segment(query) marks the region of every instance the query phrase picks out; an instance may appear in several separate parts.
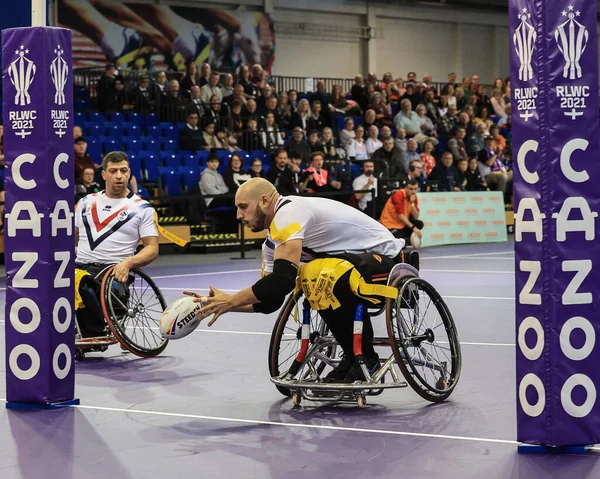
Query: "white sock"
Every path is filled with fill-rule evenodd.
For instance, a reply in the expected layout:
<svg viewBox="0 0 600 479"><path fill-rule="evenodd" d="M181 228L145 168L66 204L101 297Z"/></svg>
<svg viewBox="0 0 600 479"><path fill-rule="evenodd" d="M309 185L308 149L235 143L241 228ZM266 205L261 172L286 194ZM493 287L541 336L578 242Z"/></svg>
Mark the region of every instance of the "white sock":
<svg viewBox="0 0 600 479"><path fill-rule="evenodd" d="M112 60L119 57L124 51L126 44L124 33L126 29L111 22L108 31L105 31L105 35L101 41L101 47L104 51L107 57Z"/></svg>

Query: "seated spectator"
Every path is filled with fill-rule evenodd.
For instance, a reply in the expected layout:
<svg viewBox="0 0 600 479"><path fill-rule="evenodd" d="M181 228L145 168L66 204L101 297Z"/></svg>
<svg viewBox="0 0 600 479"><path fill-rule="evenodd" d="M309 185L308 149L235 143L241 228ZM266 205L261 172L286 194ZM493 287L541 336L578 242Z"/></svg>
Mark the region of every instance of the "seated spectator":
<svg viewBox="0 0 600 479"><path fill-rule="evenodd" d="M292 133L292 138L285 143L285 149L288 155L293 151L297 152L301 156L303 164L307 165L309 163L311 155L311 149L310 147L303 138L303 129L299 126L295 126Z"/></svg>
<svg viewBox="0 0 600 479"><path fill-rule="evenodd" d="M371 82L367 82L366 86L364 89L363 94L359 102L358 101L361 110L366 112L369 108L371 97L376 91L376 87L375 83Z"/></svg>
<svg viewBox="0 0 600 479"><path fill-rule="evenodd" d="M105 67L105 71L98 81L96 100L98 109L102 111L106 111L113 99L116 92L115 84L116 70L116 65L112 64L107 64Z"/></svg>
<svg viewBox="0 0 600 479"><path fill-rule="evenodd" d="M196 63L190 60L186 65L186 71L184 76L181 80L181 89L185 96L186 93L191 90L193 86L198 86L199 88L203 85L198 85L198 82L200 75L198 72L198 67Z"/></svg>
<svg viewBox="0 0 600 479"><path fill-rule="evenodd" d="M245 128L245 123L242 114L243 103L239 100L234 100L231 105L230 120L231 131L234 136L239 139L241 135Z"/></svg>
<svg viewBox="0 0 600 479"><path fill-rule="evenodd" d="M495 151L499 147L501 151L504 155L507 151L507 143L505 137L500 133L500 129L497 125L493 124L489 129L489 133L492 137L493 141L493 147Z"/></svg>
<svg viewBox="0 0 600 479"><path fill-rule="evenodd" d="M355 137L350 144L347 151L347 157L352 158L357 161L362 161L368 159L370 156L367 150L366 144L364 140L364 129L362 126L358 126L355 133Z"/></svg>
<svg viewBox="0 0 600 479"><path fill-rule="evenodd" d="M436 161L432 154L434 150L434 146L432 141L428 140L423 144L422 151L420 155L420 158L424 168L424 172L426 177L428 177L435 166L436 165Z"/></svg>
<svg viewBox="0 0 600 479"><path fill-rule="evenodd" d="M421 122L416 112L412 111L412 106L410 100L405 99L400 102L400 110L394 118L394 124L397 130L403 128L408 136L413 137L421 133Z"/></svg>
<svg viewBox="0 0 600 479"><path fill-rule="evenodd" d="M184 100L179 94L179 81L173 80L169 82L167 89L167 93L161 102L160 107L160 115L161 121L166 122L176 123L181 121L185 121L187 114L186 102Z"/></svg>
<svg viewBox="0 0 600 479"><path fill-rule="evenodd" d="M113 112L124 112L135 109L134 108L129 99L129 94L125 90L124 82L122 77L116 76L114 82L114 89L111 95L107 97L104 110L105 114Z"/></svg>
<svg viewBox="0 0 600 479"><path fill-rule="evenodd" d="M453 165L453 157L451 152L445 152L442 154L441 161L433 169L428 178L428 182L437 182L439 191L451 192L452 191L460 191L458 170Z"/></svg>
<svg viewBox="0 0 600 479"><path fill-rule="evenodd" d="M433 125L436 125L439 120L438 108L434 100L434 90L428 89L425 94L425 101L424 105L426 109L426 114L428 118L429 118ZM419 114L418 107L414 110Z"/></svg>
<svg viewBox="0 0 600 479"><path fill-rule="evenodd" d="M421 189L425 179L422 162L419 160L413 160L409 163L408 170L407 181L416 180L419 184L419 189Z"/></svg>
<svg viewBox="0 0 600 479"><path fill-rule="evenodd" d="M251 175L243 169L243 162L242 157L235 152L230 158L227 171L223 175L223 179L230 193L235 193L241 184L251 179Z"/></svg>
<svg viewBox="0 0 600 479"><path fill-rule="evenodd" d="M485 180L488 186L498 191L505 192L507 184L512 181L512 171L508 171L504 164L502 156L502 151L500 147L493 149L493 136L487 135L484 141L484 148L478 152L479 169L482 176Z"/></svg>
<svg viewBox="0 0 600 479"><path fill-rule="evenodd" d="M250 70L247 65L243 65L239 67L237 75L237 84L242 86L244 90L244 95L246 99L255 98L258 94L255 84L250 81Z"/></svg>
<svg viewBox="0 0 600 479"><path fill-rule="evenodd" d="M241 102L242 106L246 105L247 99L244 93L244 87L238 83L233 89L232 94L224 98L223 102L231 108L235 100Z"/></svg>
<svg viewBox="0 0 600 479"><path fill-rule="evenodd" d="M292 114L290 125L294 129L297 127L301 128L304 132L309 131L317 128L313 120L311 111L309 103L307 99L303 99L298 102L298 104L296 112Z"/></svg>
<svg viewBox="0 0 600 479"><path fill-rule="evenodd" d="M456 128L456 135L454 138L450 139L447 146L452 155L454 162L458 162L459 159L468 157L464 140L465 136L465 128L461 126Z"/></svg>
<svg viewBox="0 0 600 479"><path fill-rule="evenodd" d="M262 161L258 158L254 158L251 163L251 166L249 172L248 172L251 178L259 177L261 178L265 178L265 173L262 167Z"/></svg>
<svg viewBox="0 0 600 479"><path fill-rule="evenodd" d="M256 150L260 148L260 141L259 134L257 128L257 122L256 118L250 118L247 122L247 128L242 132L240 144L242 149L246 151L251 151Z"/></svg>
<svg viewBox="0 0 600 479"><path fill-rule="evenodd" d="M130 102L133 106L135 111L143 115L157 110L158 99L152 90L149 85L149 75L141 75L138 80L138 84L129 94Z"/></svg>
<svg viewBox="0 0 600 479"><path fill-rule="evenodd" d="M282 137L275 121L274 115L272 112L268 112L265 118L265 124L263 128L260 133L261 143L263 149L271 153L279 150L284 144Z"/></svg>
<svg viewBox="0 0 600 479"><path fill-rule="evenodd" d="M335 147L335 138L334 140L332 129L328 127L323 129L321 143L323 147L324 151L324 159L326 162L331 160L338 159L337 151Z"/></svg>
<svg viewBox="0 0 600 479"><path fill-rule="evenodd" d="M329 177L329 171L324 167L324 158L323 154L319 152L312 153L311 164L304 172L304 179L301 187L301 191L307 190L310 192L322 192L335 191L341 189L342 183L336 180L332 181Z"/></svg>
<svg viewBox="0 0 600 479"><path fill-rule="evenodd" d="M481 107L479 111L479 115L478 117L474 119L474 124L476 125L480 123L484 123L486 126L488 130L494 124L491 118L490 119L489 111L488 107Z"/></svg>
<svg viewBox="0 0 600 479"><path fill-rule="evenodd" d="M398 128L396 131L396 137L394 141L396 147L399 151L403 152L407 151L407 143L408 143L406 131L404 128Z"/></svg>
<svg viewBox="0 0 600 479"><path fill-rule="evenodd" d="M382 147L375 152L371 157L374 163L376 177L394 178L392 179L405 178L407 175L407 170L403 165L401 158L401 152L394 146L394 140L390 137L384 142Z"/></svg>
<svg viewBox="0 0 600 479"><path fill-rule="evenodd" d="M355 82L351 89L350 94L352 99L356 104L360 106L362 101L362 97L364 93L365 89L364 77L360 74L355 75Z"/></svg>
<svg viewBox="0 0 600 479"><path fill-rule="evenodd" d="M348 150L352 142L355 138L354 125L353 118L347 116L344 121L344 128L340 131L339 135L340 141L340 145L344 150Z"/></svg>
<svg viewBox="0 0 600 479"><path fill-rule="evenodd" d="M446 89L448 100L448 106L452 106L456 109L458 110L457 99L456 97L455 86L451 84L449 84Z"/></svg>
<svg viewBox="0 0 600 479"><path fill-rule="evenodd" d="M422 237L423 222L419 220L420 213L417 194L418 190L418 182L415 180L409 180L404 188L399 190L392 194L386 203L380 218L380 223L392 232L395 237L410 240L410 236L414 233L420 238Z"/></svg>
<svg viewBox="0 0 600 479"><path fill-rule="evenodd" d="M189 111L187 118L187 125L179 131L179 150L190 151L196 152L203 149L207 146L204 140L203 133L198 127L199 118L197 113L193 111Z"/></svg>
<svg viewBox="0 0 600 479"><path fill-rule="evenodd" d="M221 127L216 129L216 136L218 141L222 145L221 148L227 150L231 152L239 150L237 146L237 140L230 134L226 128Z"/></svg>
<svg viewBox="0 0 600 479"><path fill-rule="evenodd" d="M230 73L226 73L223 77L223 79L221 87L220 87L223 97L224 100L233 95L233 77Z"/></svg>
<svg viewBox="0 0 600 479"><path fill-rule="evenodd" d="M338 84L334 84L332 88L331 102L329 106L329 110L334 114L334 117L338 115L351 116L356 114L360 114L360 108L357 102L353 100L347 100L343 94L341 86ZM335 126L337 122L333 123Z"/></svg>
<svg viewBox="0 0 600 479"><path fill-rule="evenodd" d="M311 110L312 124L314 128L320 133L329 123L323 114L321 114L321 104L318 100L314 100L311 105Z"/></svg>
<svg viewBox="0 0 600 479"><path fill-rule="evenodd" d="M438 101L437 106L437 117L436 122L438 125L442 118L446 115L448 108L448 99L447 95L441 95Z"/></svg>
<svg viewBox="0 0 600 479"><path fill-rule="evenodd" d="M218 157L215 153L211 153L208 157L207 162L207 167L201 172L200 187L201 193L204 195L227 195L229 190L221 174L217 171L220 161ZM205 198L206 205L211 208L215 208L225 206L233 206L233 198L216 196L217 197Z"/></svg>
<svg viewBox="0 0 600 479"><path fill-rule="evenodd" d="M467 181L466 190L469 191L489 191L487 184L481 175L478 164L479 163L477 158L471 158L468 163L468 169L466 173L466 177Z"/></svg>
<svg viewBox="0 0 600 479"><path fill-rule="evenodd" d="M76 183L76 195L75 202L76 202L83 197L89 194L94 193L101 191L100 185L94 181L95 171L95 167L85 167L82 172L81 177L81 181L78 183Z"/></svg>
<svg viewBox="0 0 600 479"><path fill-rule="evenodd" d="M292 89L287 92L288 96L288 102L290 106L292 114L297 111L298 99L298 94L296 90Z"/></svg>
<svg viewBox="0 0 600 479"><path fill-rule="evenodd" d="M438 125L438 133L439 137L446 140L450 138L454 131L457 125L457 120L455 116L457 111L456 107L450 104L447 109L446 115L442 117Z"/></svg>
<svg viewBox="0 0 600 479"><path fill-rule="evenodd" d="M159 103L163 99L166 94L167 86L168 86L166 72L164 71L159 71L156 75L155 81L151 86L151 90L153 95Z"/></svg>
<svg viewBox="0 0 600 479"><path fill-rule="evenodd" d="M267 108L267 102L269 98L273 97L273 89L269 84L265 84L260 90L260 94L256 100L257 104L257 108L260 113L264 115L264 113Z"/></svg>
<svg viewBox="0 0 600 479"><path fill-rule="evenodd" d="M416 91L415 83L408 81L405 86L406 89L404 95L401 96L399 100L401 102L406 99L410 101L411 105L411 110L415 110L418 104L422 103L423 99L422 95Z"/></svg>
<svg viewBox="0 0 600 479"><path fill-rule="evenodd" d="M390 127L386 126L385 126L380 129L380 139L382 142L382 143L388 138L392 138L392 132Z"/></svg>
<svg viewBox="0 0 600 479"><path fill-rule="evenodd" d="M220 78L218 73L212 72L209 79L208 83L201 87L201 99L205 104L209 104L211 100L211 97L216 96L220 104L223 100L223 94L219 86L218 86Z"/></svg>
<svg viewBox="0 0 600 479"><path fill-rule="evenodd" d="M464 158L459 160L456 166L457 172L457 184L461 191L467 191L468 181L467 175L469 160Z"/></svg>
<svg viewBox="0 0 600 479"><path fill-rule="evenodd" d="M319 135L317 130L311 130L308 135L307 143L310 148L310 154L312 155L313 152L318 151L324 153L325 149L322 143L319 139Z"/></svg>
<svg viewBox="0 0 600 479"><path fill-rule="evenodd" d="M376 112L376 119L375 123L378 127L389 126L391 127L393 125L392 116L387 106L384 102L381 93L376 92L371 96L369 108Z"/></svg>
<svg viewBox="0 0 600 479"><path fill-rule="evenodd" d="M316 86L316 91L312 95L312 101L317 100L321 103L322 110L327 112L330 111L331 95L326 92L324 80L318 80Z"/></svg>
<svg viewBox="0 0 600 479"><path fill-rule="evenodd" d="M223 143L221 142L216 134L216 127L213 122L209 122L204 125L204 127L202 135L205 143L205 149L209 151L213 149L223 149L224 147Z"/></svg>
<svg viewBox="0 0 600 479"><path fill-rule="evenodd" d="M83 136L82 130L80 126L74 126L73 129L73 139L75 140L78 138ZM3 143L3 128L1 120L0 122L0 145L4 144Z"/></svg>
<svg viewBox="0 0 600 479"><path fill-rule="evenodd" d="M205 110L204 105L200 98L200 87L197 85L192 85L190 92L190 101L187 107L188 111L195 111L199 117L204 116Z"/></svg>
<svg viewBox="0 0 600 479"><path fill-rule="evenodd" d="M298 153L293 150L289 156L289 161L288 165L292 173L294 187L297 193L301 193L301 185L303 177L302 159Z"/></svg>
<svg viewBox="0 0 600 479"><path fill-rule="evenodd" d="M438 144L436 126L432 122L430 118L426 115L427 111L425 106L421 104L417 106L416 111L417 117L417 121L420 126L420 132L415 136L415 140L421 145L427 140L431 140L436 145Z"/></svg>
<svg viewBox="0 0 600 479"><path fill-rule="evenodd" d="M218 96L214 95L210 98L209 108L206 109L203 118L203 123L207 122L214 122L219 128L223 128L228 126L229 111L227 105L223 106Z"/></svg>
<svg viewBox="0 0 600 479"><path fill-rule="evenodd" d="M407 143L407 150L401 153L401 160L404 171L409 172L409 164L413 161L418 161L420 164L420 155L417 151L418 144L415 139L410 139Z"/></svg>
<svg viewBox="0 0 600 479"><path fill-rule="evenodd" d="M289 102L289 98L287 92L283 92L279 94L277 105L277 112L279 116L281 123L281 127L285 130L290 128L291 122L292 112L292 108Z"/></svg>
<svg viewBox="0 0 600 479"><path fill-rule="evenodd" d="M504 118L507 116L507 112L506 107L507 105L503 97L502 90L495 88L493 91L493 95L490 101L492 107L495 115L500 118Z"/></svg>
<svg viewBox="0 0 600 479"><path fill-rule="evenodd" d="M82 175L85 168L92 168L94 171L100 166L94 162L87 152L87 141L82 137L80 137L75 140L74 145L74 160L75 170L74 183L82 183Z"/></svg>
<svg viewBox="0 0 600 479"><path fill-rule="evenodd" d="M371 125L368 130L368 138L365 143L365 144L369 157L373 157L371 156L384 145L378 138L379 134L379 130L377 126Z"/></svg>
<svg viewBox="0 0 600 479"><path fill-rule="evenodd" d="M294 181L294 175L289 165L288 153L282 149L277 152L274 163L265 176L268 181L272 183L281 195L297 194L297 190Z"/></svg>
<svg viewBox="0 0 600 479"><path fill-rule="evenodd" d="M370 160L366 159L362 164L362 174L353 180L352 187L355 198L358 202L357 207L369 216L373 216L373 194L370 190L375 190L375 197L377 197L377 190L378 188L377 179L374 175L374 163ZM367 193L356 193L362 190Z"/></svg>
<svg viewBox="0 0 600 479"><path fill-rule="evenodd" d="M255 119L258 123L259 118L260 118L259 114L257 110L257 106L255 100L251 99L249 100L248 100L246 104L246 108L242 115L242 119L243 118L245 123L247 123L251 118Z"/></svg>
<svg viewBox="0 0 600 479"><path fill-rule="evenodd" d="M468 155L471 159L477 157L479 151L484 148L484 137L488 135L486 124L482 122L477 123L475 130L475 135L470 139L468 147Z"/></svg>

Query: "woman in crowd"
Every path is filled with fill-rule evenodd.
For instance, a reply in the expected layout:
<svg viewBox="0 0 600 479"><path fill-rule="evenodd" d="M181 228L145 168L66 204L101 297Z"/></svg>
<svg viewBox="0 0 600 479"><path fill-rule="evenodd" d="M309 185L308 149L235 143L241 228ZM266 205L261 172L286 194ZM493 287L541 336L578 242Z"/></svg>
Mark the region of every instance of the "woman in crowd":
<svg viewBox="0 0 600 479"><path fill-rule="evenodd" d="M239 187L243 183L251 179L251 175L243 169L243 162L242 158L239 154L235 153L230 158L227 171L223 175L223 179L228 188L230 193L234 193Z"/></svg>
<svg viewBox="0 0 600 479"><path fill-rule="evenodd" d="M263 178L265 178L265 173L262 167L262 161L258 158L254 158L252 161L250 169L248 173L249 173L250 177L254 178L258 177Z"/></svg>
<svg viewBox="0 0 600 479"><path fill-rule="evenodd" d="M260 132L261 144L263 149L271 153L278 151L284 144L282 137L275 121L274 113L270 112L265 116L265 123Z"/></svg>
<svg viewBox="0 0 600 479"><path fill-rule="evenodd" d="M369 158L371 156L367 151L366 145L364 139L364 130L363 126L358 126L355 131L355 137L352 141L348 147L347 154L347 158L353 158L358 161L359 160L363 161Z"/></svg>
<svg viewBox="0 0 600 479"><path fill-rule="evenodd" d="M370 158L374 152L383 146L382 142L378 139L379 134L379 130L376 125L371 125L368 130L368 138L365 143L368 154Z"/></svg>
<svg viewBox="0 0 600 479"><path fill-rule="evenodd" d="M420 158L423 165L423 172L427 178L436 164L436 161L432 154L434 147L434 143L430 140L426 140L423 144L422 149L422 153L420 154Z"/></svg>
<svg viewBox="0 0 600 479"><path fill-rule="evenodd" d="M291 119L291 129L299 127L305 131L309 131L316 128L314 122L312 118L312 114L309 103L307 99L301 99L298 103L296 112L292 114Z"/></svg>

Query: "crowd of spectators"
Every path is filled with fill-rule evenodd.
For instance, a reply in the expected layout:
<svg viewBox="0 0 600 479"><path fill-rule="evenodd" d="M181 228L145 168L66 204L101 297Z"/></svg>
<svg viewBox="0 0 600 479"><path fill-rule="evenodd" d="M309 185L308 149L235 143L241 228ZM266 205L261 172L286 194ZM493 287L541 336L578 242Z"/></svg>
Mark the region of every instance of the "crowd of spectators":
<svg viewBox="0 0 600 479"><path fill-rule="evenodd" d="M157 72L152 79L147 73L128 81L115 74L114 65L108 65L97 86L97 107L105 113L135 111L143 114L153 112L164 122L185 123L178 136L180 150L193 152L227 150L233 154L225 174L218 173L220 157L212 153L199 180L199 189L206 195L224 195L230 199L206 198L209 207L231 205L231 194L239 183L253 176L266 176L283 194L349 192L338 199L352 202L368 214L379 215L389 193L414 179L422 191L478 191L492 189L504 192L506 201L510 202L512 179L510 93L510 80L497 78L492 87L481 85L477 74L458 82L454 72L435 87L431 75L425 73L419 82L416 72L409 72L405 78L395 78L388 72L380 79L372 72L366 77L357 74L350 91L344 92L339 84L326 91L324 80L317 81L315 92L277 91L260 65L240 68L235 78L231 74L219 75L206 63L199 69L191 63L182 77L171 78L164 72ZM249 171L243 170L244 160L234 152L258 150L273 154L274 163L265 175L261 159L255 159ZM76 156L81 154L83 138L76 140ZM375 192L353 194L352 190L375 190ZM79 175L87 165L81 162Z"/></svg>

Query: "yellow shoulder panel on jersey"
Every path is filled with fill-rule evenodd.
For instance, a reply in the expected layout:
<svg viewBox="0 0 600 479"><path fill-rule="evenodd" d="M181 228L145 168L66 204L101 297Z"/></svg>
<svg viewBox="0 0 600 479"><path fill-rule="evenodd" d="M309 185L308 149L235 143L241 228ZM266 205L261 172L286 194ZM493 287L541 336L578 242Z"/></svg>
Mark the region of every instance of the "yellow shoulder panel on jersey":
<svg viewBox="0 0 600 479"><path fill-rule="evenodd" d="M269 231L271 238L275 241L282 243L286 241L294 234L298 232L302 229L301 225L297 222L291 224L285 227L280 230L275 226L275 221L273 221L270 226Z"/></svg>

